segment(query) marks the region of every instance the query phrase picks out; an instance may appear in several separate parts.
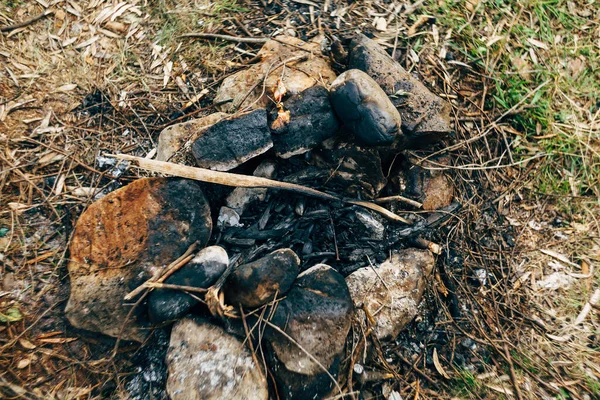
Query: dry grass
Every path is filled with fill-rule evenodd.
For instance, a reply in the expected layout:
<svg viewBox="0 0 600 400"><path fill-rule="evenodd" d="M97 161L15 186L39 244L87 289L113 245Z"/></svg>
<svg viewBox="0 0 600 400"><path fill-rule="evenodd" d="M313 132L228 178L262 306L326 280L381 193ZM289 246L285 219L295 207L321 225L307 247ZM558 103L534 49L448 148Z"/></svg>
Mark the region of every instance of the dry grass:
<svg viewBox="0 0 600 400"><path fill-rule="evenodd" d="M463 209L445 229L443 239L447 252L428 307L439 310L435 332L420 333L415 342L425 344L413 360L399 359L395 348L381 348L380 367L396 377L384 384L409 398L442 396L466 398L600 398L600 349L598 309L577 325L572 324L600 282L600 228L597 218L600 198L599 67L600 15L594 2L528 1L415 2L415 7L402 7L402 3L329 1L329 10L319 18L318 9L288 1L159 1L151 7L138 0L121 3L102 0L58 2L49 8L55 13L0 37L0 319L0 364L0 397L20 395L26 398L100 398L123 392L124 372L136 347L123 347L118 359L111 358L112 342L81 335L67 324L61 312L69 292L65 264L72 227L80 212L103 190L111 190L137 177L129 172L117 177L97 163L97 156L104 152L145 155L153 151L159 130L171 121L205 113L220 79L252 57L259 46L248 44L182 40L177 35L192 31L261 36L293 29L301 36L314 36L319 30L345 38L358 29L372 32L434 91L453 103L456 132L445 151L453 160L448 172L455 179ZM0 0L0 28L44 13L44 1ZM555 272L571 278L568 289L544 289L539 285ZM378 32L373 25L374 18L384 18L387 29ZM477 287L475 274L486 271L487 283ZM540 252L545 249L564 255L570 263ZM466 337L474 351L459 350ZM438 366L430 364L434 348L439 355ZM440 368L450 375L450 381L440 376ZM449 339L442 343L439 330ZM209 95L198 98L204 88Z"/></svg>

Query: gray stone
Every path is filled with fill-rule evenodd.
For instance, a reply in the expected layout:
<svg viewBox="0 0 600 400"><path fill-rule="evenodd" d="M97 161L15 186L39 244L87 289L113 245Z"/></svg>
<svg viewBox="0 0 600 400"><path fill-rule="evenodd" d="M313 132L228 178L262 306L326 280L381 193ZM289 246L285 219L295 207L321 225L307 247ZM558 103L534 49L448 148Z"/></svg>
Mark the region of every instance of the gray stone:
<svg viewBox="0 0 600 400"><path fill-rule="evenodd" d="M212 224L209 206L199 185L191 180L167 178L147 178L137 180L91 204L78 219L70 248L70 260L68 266L71 293L65 312L72 326L128 340L143 341L148 331L144 328L149 325L144 308L138 306L128 318L132 301L124 301L125 296L185 252L191 244L197 241L202 247L209 240Z"/></svg>
<svg viewBox="0 0 600 400"><path fill-rule="evenodd" d="M401 144L405 147L420 147L439 140L451 131L450 113L451 105L430 91L418 80L412 76L381 47L373 40L363 35L357 35L350 44L349 67L362 70L372 77L392 100L399 111L402 119L402 128L406 134Z"/></svg>
<svg viewBox="0 0 600 400"><path fill-rule="evenodd" d="M226 197L226 205L240 216L242 216L249 205L256 201L262 201L265 199L267 192L267 188L251 188L237 187ZM261 162L254 172L253 175L257 177L272 178L275 173L275 162L268 160Z"/></svg>
<svg viewBox="0 0 600 400"><path fill-rule="evenodd" d="M342 358L353 315L353 306L351 297L342 275L327 265L319 264L300 274L285 299L279 302L271 322L287 335L283 334L269 326L265 333L269 347L268 357L281 399L292 399L323 398L336 387L327 372L337 379Z"/></svg>
<svg viewBox="0 0 600 400"><path fill-rule="evenodd" d="M199 167L220 171L228 171L269 150L273 145L267 121L266 109L260 109L221 121L208 128L192 145L192 153Z"/></svg>
<svg viewBox="0 0 600 400"><path fill-rule="evenodd" d="M386 94L372 78L363 71L356 69L352 69L341 74L333 83L330 90L332 104L336 113L344 124L364 143L370 145L378 145L391 144L401 133L401 119L400 115Z"/></svg>
<svg viewBox="0 0 600 400"><path fill-rule="evenodd" d="M227 267L229 262L228 256L224 249L218 246L211 246L201 250L195 257L177 271L171 276L164 281L168 284L196 287L197 288L208 288L221 276ZM186 314L199 301L183 291L167 289L156 289L148 296L148 309L151 320L155 323L160 323L169 320L174 320ZM202 295L195 294L197 297Z"/></svg>
<svg viewBox="0 0 600 400"><path fill-rule="evenodd" d="M174 154L182 148L189 146L211 126L227 117L229 114L218 112L204 117L172 125L164 129L159 135L158 142L156 160L161 161L169 161Z"/></svg>
<svg viewBox="0 0 600 400"><path fill-rule="evenodd" d="M348 276L346 282L360 318L364 322L366 317L364 312L360 310L364 305L377 324L373 329L379 340L393 340L414 318L418 312L418 306L421 301L428 276L432 273L435 261L433 255L427 250L412 249L412 248L393 253L389 259L374 268L370 266L359 269Z"/></svg>
<svg viewBox="0 0 600 400"><path fill-rule="evenodd" d="M176 323L172 330L170 344L167 355L167 362L169 375L167 382L167 392L171 400L246 400L250 399L263 400L268 400L268 388L266 380L258 366L254 363L251 353L240 340L228 334L221 328L203 320L187 318Z"/></svg>

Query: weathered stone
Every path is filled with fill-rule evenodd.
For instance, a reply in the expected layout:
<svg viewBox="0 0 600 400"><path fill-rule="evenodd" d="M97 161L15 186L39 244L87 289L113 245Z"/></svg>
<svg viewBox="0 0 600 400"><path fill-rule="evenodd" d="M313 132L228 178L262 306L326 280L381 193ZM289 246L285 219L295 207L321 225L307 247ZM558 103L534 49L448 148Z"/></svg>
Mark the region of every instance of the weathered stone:
<svg viewBox="0 0 600 400"><path fill-rule="evenodd" d="M325 140L334 136L339 130L340 125L334 113L329 100L329 92L322 86L318 85L308 89L299 94L292 96L283 103L283 110L275 111L272 116L271 128L273 135L274 149L277 156L286 159L296 155L305 153L318 145Z"/></svg>
<svg viewBox="0 0 600 400"><path fill-rule="evenodd" d="M393 339L414 319L418 312L418 306L422 298L427 278L432 272L435 261L433 255L428 250L406 249L393 254L389 259L374 268L370 266L359 269L348 276L346 282L359 315L364 321L365 315L361 309L364 305L375 321L377 325L373 328L376 335L380 340Z"/></svg>
<svg viewBox="0 0 600 400"><path fill-rule="evenodd" d="M295 95L319 83L328 85L337 77L328 62L322 55L319 40L304 42L297 38L286 36L278 36L266 42L258 53L261 61L226 78L217 92L214 100L215 104L226 103L216 106L220 111L233 112L239 109L242 110L266 107L275 96L275 91L283 86L287 94ZM305 60L297 60L297 57L308 56Z"/></svg>
<svg viewBox="0 0 600 400"><path fill-rule="evenodd" d="M412 164L407 174L407 178L405 195L422 203L424 210L438 210L451 204L454 197L454 186L448 177L439 168L449 162L448 158L444 157L440 157L428 161L424 161L422 165L418 164L416 160L411 160Z"/></svg>
<svg viewBox="0 0 600 400"><path fill-rule="evenodd" d="M209 206L198 184L190 179L145 178L136 181L111 193L88 207L78 219L70 248L70 260L68 267L71 285L71 293L65 312L73 326L128 340L142 341L146 332L140 328L147 325L142 307L138 307L131 318L127 318L130 309L123 298L128 293L185 252L190 245L197 241L203 245L209 240L212 225Z"/></svg>
<svg viewBox="0 0 600 400"><path fill-rule="evenodd" d="M196 287L197 288L209 288L223 274L229 263L228 256L224 249L218 246L210 246L200 251L189 263L182 267L171 276L164 281L168 284ZM155 323L159 323L170 320L174 320L186 314L198 302L195 298L184 292L179 290L163 289L156 289L148 296L148 309L151 320Z"/></svg>
<svg viewBox="0 0 600 400"><path fill-rule="evenodd" d="M164 129L159 135L158 142L156 160L161 161L168 161L178 151L183 147L191 146L192 143L205 132L207 128L228 117L227 113L218 112L204 117L172 125Z"/></svg>
<svg viewBox="0 0 600 400"><path fill-rule="evenodd" d="M298 274L300 261L297 255L290 249L279 249L262 258L250 263L238 266L227 279L224 290L227 303L235 306L240 305L246 308L254 308L259 307L273 300L275 296L282 297L288 292Z"/></svg>
<svg viewBox="0 0 600 400"><path fill-rule="evenodd" d="M167 383L167 392L171 400L246 400L251 399L268 400L268 388L267 383L258 366L254 363L251 353L240 340L226 333L223 329L203 320L187 318L176 323L171 334L171 340L167 356L167 360L169 375Z"/></svg>
<svg viewBox="0 0 600 400"><path fill-rule="evenodd" d="M391 144L401 133L401 116L386 94L372 78L363 71L356 69L352 69L341 74L333 83L331 87L331 102L337 115L344 124L364 143L370 145L378 145Z"/></svg>
<svg viewBox="0 0 600 400"><path fill-rule="evenodd" d="M226 171L232 169L257 156L269 150L273 145L267 119L267 115L265 109L260 109L218 122L207 129L192 145L192 153L196 160L198 166L219 171Z"/></svg>
<svg viewBox="0 0 600 400"><path fill-rule="evenodd" d="M419 147L439 140L451 131L450 114L450 104L433 94L418 80L412 76L381 47L373 40L363 35L357 35L350 44L349 67L362 70L372 77L392 100L399 111L402 119L402 127L405 132L402 145L410 147Z"/></svg>
<svg viewBox="0 0 600 400"><path fill-rule="evenodd" d="M269 359L281 399L294 399L323 398L335 388L335 384L322 368L326 368L331 375L337 379L347 336L350 329L353 312L353 306L350 294L342 276L332 268L323 264L319 264L300 274L285 299L279 302L271 322L287 335L282 334L278 330L268 327L265 333L269 347Z"/></svg>

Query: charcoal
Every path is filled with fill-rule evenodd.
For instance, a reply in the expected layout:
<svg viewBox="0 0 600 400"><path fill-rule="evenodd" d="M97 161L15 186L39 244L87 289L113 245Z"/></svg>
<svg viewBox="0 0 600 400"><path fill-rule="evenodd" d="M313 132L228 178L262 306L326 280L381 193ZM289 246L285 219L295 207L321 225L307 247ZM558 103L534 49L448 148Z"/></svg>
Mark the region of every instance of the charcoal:
<svg viewBox="0 0 600 400"><path fill-rule="evenodd" d="M340 125L329 101L329 92L322 86L315 86L293 96L283 103L283 110L272 113L271 129L273 134L274 149L277 156L285 159L307 152L325 140L334 136L338 133Z"/></svg>
<svg viewBox="0 0 600 400"><path fill-rule="evenodd" d="M400 115L386 94L372 78L363 71L356 69L352 69L341 74L333 83L331 87L331 102L336 113L340 119L356 136L359 140L368 145L382 145L391 144L401 133L401 119Z"/></svg>
<svg viewBox="0 0 600 400"><path fill-rule="evenodd" d="M373 40L361 34L355 37L350 44L349 67L364 71L376 81L383 90L392 100L394 106L398 108L402 121L402 128L406 135L402 136L401 147L424 147L441 139L451 131L450 112L450 105L427 89L421 82L412 76L379 45Z"/></svg>
<svg viewBox="0 0 600 400"><path fill-rule="evenodd" d="M273 145L267 121L266 109L259 109L254 111L221 121L208 128L192 145L192 153L196 160L198 166L218 171L228 171L269 150Z"/></svg>
<svg viewBox="0 0 600 400"><path fill-rule="evenodd" d="M218 246L210 246L202 250L187 264L177 271L164 282L169 284L194 287L199 288L208 288L221 276L227 267L229 261L226 251ZM161 323L165 321L177 319L186 314L198 301L190 295L182 291L167 289L161 289L152 291L148 299L148 309L151 320L155 323Z"/></svg>
<svg viewBox="0 0 600 400"><path fill-rule="evenodd" d="M275 296L282 297L288 292L299 271L300 259L291 249L280 249L251 263L238 266L227 279L224 290L226 301L235 306L240 305L246 308L256 308L273 300Z"/></svg>

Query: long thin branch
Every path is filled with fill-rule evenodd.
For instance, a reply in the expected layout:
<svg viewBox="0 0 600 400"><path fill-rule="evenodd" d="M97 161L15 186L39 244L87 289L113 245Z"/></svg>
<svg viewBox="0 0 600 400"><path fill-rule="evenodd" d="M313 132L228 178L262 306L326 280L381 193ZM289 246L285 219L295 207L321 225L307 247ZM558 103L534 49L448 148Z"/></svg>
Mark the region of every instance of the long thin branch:
<svg viewBox="0 0 600 400"><path fill-rule="evenodd" d="M301 194L326 200L335 201L360 206L379 213L391 220L411 225L411 222L400 216L376 204L363 201L343 199L339 197L307 187L291 183L277 181L265 178L210 170L202 168L186 166L168 162L147 159L140 157L122 154L107 154L107 156L130 161L137 163L138 167L150 171L170 175L211 183L235 187L268 188L286 190Z"/></svg>
<svg viewBox="0 0 600 400"><path fill-rule="evenodd" d="M16 24L0 27L0 32L9 32L20 28L25 27L33 23L34 23L43 18L54 14L54 11L47 11L43 13L28 20Z"/></svg>
<svg viewBox="0 0 600 400"><path fill-rule="evenodd" d="M227 41L231 41L240 43L261 44L265 43L269 38L260 38L240 37L228 35L205 33L193 32L180 35L179 38L189 38L212 39L218 39Z"/></svg>

